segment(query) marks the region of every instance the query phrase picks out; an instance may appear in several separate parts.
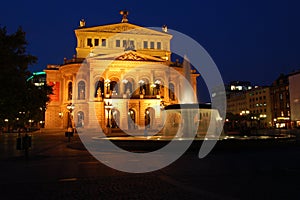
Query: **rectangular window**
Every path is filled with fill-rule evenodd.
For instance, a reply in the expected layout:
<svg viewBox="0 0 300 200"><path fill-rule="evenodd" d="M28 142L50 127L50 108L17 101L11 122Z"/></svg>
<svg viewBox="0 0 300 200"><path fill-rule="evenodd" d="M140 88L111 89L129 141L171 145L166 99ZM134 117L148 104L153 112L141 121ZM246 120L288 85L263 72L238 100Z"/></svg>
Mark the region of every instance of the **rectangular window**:
<svg viewBox="0 0 300 200"><path fill-rule="evenodd" d="M116 40L116 47L120 47L120 40Z"/></svg>
<svg viewBox="0 0 300 200"><path fill-rule="evenodd" d="M102 39L102 46L105 47L106 45L106 39Z"/></svg>
<svg viewBox="0 0 300 200"><path fill-rule="evenodd" d="M161 49L161 42L157 42L157 49Z"/></svg>
<svg viewBox="0 0 300 200"><path fill-rule="evenodd" d="M127 40L123 40L123 46L121 47L126 47L127 45Z"/></svg>
<svg viewBox="0 0 300 200"><path fill-rule="evenodd" d="M95 46L99 46L99 39L95 39L94 42Z"/></svg>
<svg viewBox="0 0 300 200"><path fill-rule="evenodd" d="M129 48L133 50L134 49L135 49L134 41L132 40L130 40L129 43Z"/></svg>
<svg viewBox="0 0 300 200"><path fill-rule="evenodd" d="M87 46L92 47L93 46L92 43L92 39L91 38L87 38Z"/></svg>
<svg viewBox="0 0 300 200"><path fill-rule="evenodd" d="M148 47L148 41L144 41L143 44L144 49L147 49Z"/></svg>
<svg viewBox="0 0 300 200"><path fill-rule="evenodd" d="M150 42L150 49L154 49L154 42Z"/></svg>

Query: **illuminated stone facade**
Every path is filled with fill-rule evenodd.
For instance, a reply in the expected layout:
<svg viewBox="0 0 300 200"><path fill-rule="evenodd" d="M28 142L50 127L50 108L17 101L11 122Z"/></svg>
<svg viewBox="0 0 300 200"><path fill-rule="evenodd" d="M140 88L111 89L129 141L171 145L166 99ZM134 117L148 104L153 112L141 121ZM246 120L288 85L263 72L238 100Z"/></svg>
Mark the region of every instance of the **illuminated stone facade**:
<svg viewBox="0 0 300 200"><path fill-rule="evenodd" d="M144 129L145 125L151 129L158 129L162 126L161 115L161 110L164 106L180 102L179 98L184 90L184 69L180 62L171 62L170 42L173 37L167 31L165 26L161 31L142 27L129 23L123 16L122 23L91 27L86 27L84 21L80 21L80 27L74 31L77 39L76 55L70 60L64 59L64 63L60 65L48 65L46 71L48 84L53 85L54 91L47 109L45 119L45 128L53 128L82 127L94 129L99 123L103 129L109 127L114 129L131 130ZM196 80L198 74L191 70L190 83L196 95Z"/></svg>

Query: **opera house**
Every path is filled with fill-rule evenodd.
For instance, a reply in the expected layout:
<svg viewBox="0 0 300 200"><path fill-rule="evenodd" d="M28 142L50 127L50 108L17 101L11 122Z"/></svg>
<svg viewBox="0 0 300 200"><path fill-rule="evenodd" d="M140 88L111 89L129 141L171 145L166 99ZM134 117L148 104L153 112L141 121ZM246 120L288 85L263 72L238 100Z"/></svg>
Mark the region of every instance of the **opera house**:
<svg viewBox="0 0 300 200"><path fill-rule="evenodd" d="M74 31L77 39L76 54L72 59L65 59L61 65L48 65L45 70L48 84L53 85L53 94L47 108L45 118L45 128L67 129L68 127L77 128L83 127L92 129L99 125L103 128L130 130L137 130L142 129L146 126L150 129L157 129L162 126L162 109L168 105L180 103L178 96L185 90L183 82L188 78L192 89L197 93L196 78L200 75L189 68L187 73L183 63L177 60L172 63L170 47L172 35L168 33L167 27L163 26L160 31L139 26L128 22L128 11L122 11L122 21L119 23L89 27L87 27L85 21L81 19L79 27Z"/></svg>

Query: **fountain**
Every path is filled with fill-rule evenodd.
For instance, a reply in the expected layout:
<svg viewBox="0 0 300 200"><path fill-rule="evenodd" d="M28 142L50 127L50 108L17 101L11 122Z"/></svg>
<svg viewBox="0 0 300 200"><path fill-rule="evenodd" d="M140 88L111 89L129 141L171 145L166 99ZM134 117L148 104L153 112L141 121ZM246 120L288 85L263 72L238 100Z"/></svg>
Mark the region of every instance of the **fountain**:
<svg viewBox="0 0 300 200"><path fill-rule="evenodd" d="M97 137L97 139L108 140L129 151L131 147L136 151L137 144L143 142L142 145L138 145L139 148L155 150L166 145L171 141L179 143L187 143L191 144L194 140L200 141L201 143L205 140L210 140L217 141L221 133L223 125L223 121L219 114L218 110L212 108L211 104L199 104L190 82L191 80L191 67L188 58L184 56L183 66L182 89L177 95L180 104L173 104L166 106L161 111L162 124L163 124L162 128L154 134L150 136L149 135L145 136L144 132L141 132L140 135L128 135L121 137ZM134 145L128 145L129 142Z"/></svg>
<svg viewBox="0 0 300 200"><path fill-rule="evenodd" d="M212 98L212 104L199 104L195 95L194 90L191 85L191 66L189 60L184 55L183 70L184 76L180 73L173 69L174 71L173 81L180 82L179 87L173 92L178 100L178 104L174 104L168 105L161 109L159 107L159 97L151 100L158 102L152 107L162 120L161 126L157 127L159 130L151 135L150 130L146 136L147 129L147 125L135 124L134 127L138 127L139 135L130 134L132 130L121 123L117 126L128 135L116 137L106 135L102 125L103 120L97 120L96 107L93 101L89 102L89 113L87 117L87 125L78 131L81 140L87 150L97 159L108 166L125 172L140 173L148 172L163 168L176 160L190 148L199 151L199 157L203 158L210 152L217 142L223 144L230 146L232 143L237 144L245 145L245 141L271 141L268 139L281 139L284 137L271 137L259 136L255 137L233 136L227 136L222 132L224 119L226 110L226 97L223 82L218 70L212 60L202 48L189 39L186 43L179 42L175 43L174 53L182 56L184 51L189 55L194 66L201 67L201 74L208 88ZM113 101L110 105L119 106L126 123L130 120L127 115L129 112L130 91L126 92L125 98L117 99L104 97L108 101ZM105 70L113 60L104 60L109 58L99 56L99 59L94 60L91 57L91 63L98 63L99 67L95 65L93 69L99 68L99 74L110 70ZM152 71L165 69L166 73L165 77L168 78L172 68L167 65L160 65L156 64ZM83 65L80 69L82 72L77 74L79 81L87 74L91 74L87 65ZM142 71L146 69L151 69L151 66L135 66L133 75L137 71ZM109 117L111 108L107 107L107 128L110 129ZM174 32L172 35L176 41L176 37L185 38L185 36ZM217 85L220 85L219 89L215 92L211 89ZM140 90L140 88L131 88L131 91ZM140 106L137 99L135 104ZM84 106L79 102L78 107ZM102 114L106 115L102 107ZM171 79L166 79L167 84ZM164 85L164 87L169 87L169 85ZM130 74L130 70L126 73ZM154 90L155 84L152 89Z"/></svg>

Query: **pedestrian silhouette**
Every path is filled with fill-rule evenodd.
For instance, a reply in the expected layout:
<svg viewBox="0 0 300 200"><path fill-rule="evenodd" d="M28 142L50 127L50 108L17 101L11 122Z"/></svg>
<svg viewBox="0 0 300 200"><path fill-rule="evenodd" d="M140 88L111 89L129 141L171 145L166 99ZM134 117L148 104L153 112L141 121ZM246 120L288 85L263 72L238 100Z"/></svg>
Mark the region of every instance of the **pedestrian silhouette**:
<svg viewBox="0 0 300 200"><path fill-rule="evenodd" d="M25 135L23 138L23 147L25 155L25 159L28 160L29 156L29 147L31 146L30 143L30 139L31 139L26 132Z"/></svg>

